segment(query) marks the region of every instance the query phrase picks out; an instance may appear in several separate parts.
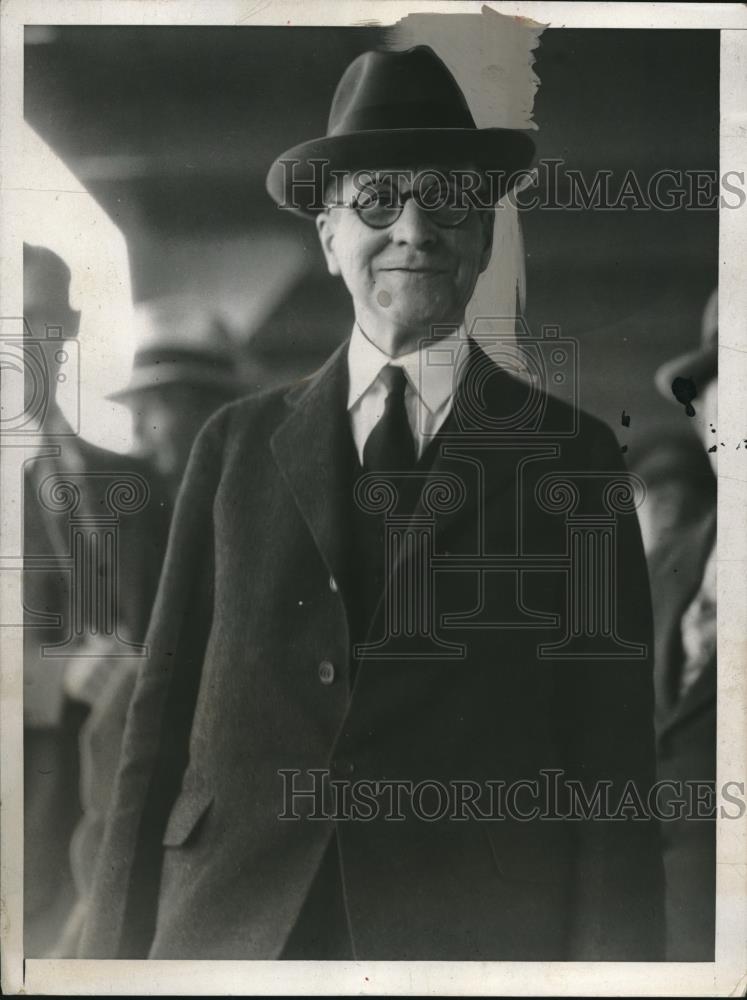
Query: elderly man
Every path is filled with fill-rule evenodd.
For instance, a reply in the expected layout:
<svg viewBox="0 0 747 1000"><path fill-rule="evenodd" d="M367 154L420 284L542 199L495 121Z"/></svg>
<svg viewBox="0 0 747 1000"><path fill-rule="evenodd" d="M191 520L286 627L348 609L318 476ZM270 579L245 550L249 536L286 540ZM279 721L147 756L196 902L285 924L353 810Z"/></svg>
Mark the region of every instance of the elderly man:
<svg viewBox="0 0 747 1000"><path fill-rule="evenodd" d="M591 815L601 789L645 797L654 779L649 601L641 541L633 510L618 514L613 560L607 564L615 589L602 628L576 628L579 610L611 596L581 570L579 589L569 597L565 518L557 514L563 496L594 522L595 491L623 473L611 431L494 364L463 329L464 313L480 273L490 260L493 205L511 181L496 184L486 206L486 171L496 168L505 176L528 165L534 146L522 132L476 128L457 84L430 48L398 53L367 52L350 64L334 97L327 136L296 147L274 162L267 189L281 205L314 216L330 272L341 275L353 299L356 322L351 337L313 378L224 407L203 430L194 449L179 503L149 642L151 659L138 680L81 954L88 957L501 960L653 959L659 957L662 875L657 828L647 815ZM442 791L458 789L462 804L433 812ZM540 775L569 779L534 797ZM583 793L586 815L569 808L569 788ZM439 169L436 194L422 181L422 168ZM578 486L548 478L575 474Z"/></svg>

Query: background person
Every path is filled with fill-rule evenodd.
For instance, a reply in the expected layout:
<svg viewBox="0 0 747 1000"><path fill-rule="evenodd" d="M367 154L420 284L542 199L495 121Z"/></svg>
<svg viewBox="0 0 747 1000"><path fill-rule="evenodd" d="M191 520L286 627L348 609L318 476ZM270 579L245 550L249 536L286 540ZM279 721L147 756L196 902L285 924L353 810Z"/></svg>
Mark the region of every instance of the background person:
<svg viewBox="0 0 747 1000"><path fill-rule="evenodd" d="M700 440L688 426L682 433L665 433L637 446L629 463L630 470L640 476L646 486L646 497L638 512L644 548L649 561L656 556L658 549L668 550L683 533L695 529L714 510L716 499L716 480L707 454Z"/></svg>
<svg viewBox="0 0 747 1000"><path fill-rule="evenodd" d="M43 372L43 385L27 383L27 405L33 408L39 445L24 471L24 556L27 561L24 577L24 887L25 951L31 957L43 957L54 942L75 897L68 854L70 837L80 815L78 739L81 725L108 679L123 663L121 642L115 650L104 631L83 630L87 638L69 646L64 656L44 648L65 642L73 628L74 593L81 583L71 573L70 511L55 511L43 498L51 476L58 482L72 481L81 494L74 516L94 516L105 508L107 486L137 474L148 484L149 496L142 510L119 517L119 559L115 630L118 638L138 643L144 637L166 541L166 520L156 477L139 460L97 448L75 434L56 403L56 394L65 344L77 337L80 315L69 306L70 269L48 248L24 244L24 314L30 359L25 373ZM96 572L112 586L113 565L99 549ZM82 610L86 626L98 621L103 609L94 604Z"/></svg>
<svg viewBox="0 0 747 1000"><path fill-rule="evenodd" d="M208 418L222 405L249 390L246 368L247 364L221 320L201 306L199 300L173 296L141 303L136 310L136 347L131 378L127 386L108 398L126 404L132 415L135 454L149 463L168 484L173 502L176 497L195 437Z"/></svg>
<svg viewBox="0 0 747 1000"><path fill-rule="evenodd" d="M655 679L658 774L659 780L712 783L715 789L717 747L716 496L712 490L707 508L678 527L654 552L650 564L656 639ZM713 961L715 942L716 848L716 805L706 817L691 815L662 823L666 881L667 961ZM717 428L718 344L717 292L713 291L703 312L701 343L697 349L667 362L656 372L656 384L662 394L676 405L682 405L672 390L677 379L692 382L695 388L692 419L683 412L682 421L691 421L715 476L719 443Z"/></svg>

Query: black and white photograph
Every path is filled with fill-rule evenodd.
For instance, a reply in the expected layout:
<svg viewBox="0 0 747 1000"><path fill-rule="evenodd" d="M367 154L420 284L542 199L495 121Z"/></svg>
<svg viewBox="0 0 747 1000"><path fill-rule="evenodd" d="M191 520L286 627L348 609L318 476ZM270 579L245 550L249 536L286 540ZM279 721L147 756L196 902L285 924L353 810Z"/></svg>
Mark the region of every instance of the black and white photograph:
<svg viewBox="0 0 747 1000"><path fill-rule="evenodd" d="M747 984L746 372L747 12L743 4L390 3L240 3L11 0L2 10L0 358L0 577L3 992L105 993L743 995Z"/></svg>

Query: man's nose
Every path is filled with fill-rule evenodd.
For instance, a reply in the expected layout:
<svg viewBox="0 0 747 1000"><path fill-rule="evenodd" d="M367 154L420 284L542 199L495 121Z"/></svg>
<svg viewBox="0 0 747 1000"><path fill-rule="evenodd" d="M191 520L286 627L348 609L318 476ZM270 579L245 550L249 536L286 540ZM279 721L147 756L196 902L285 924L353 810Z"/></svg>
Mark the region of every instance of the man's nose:
<svg viewBox="0 0 747 1000"><path fill-rule="evenodd" d="M438 238L438 230L432 219L429 211L418 206L413 197L408 197L405 202L402 213L392 226L392 240L397 243L405 243L415 246L427 246L436 242Z"/></svg>

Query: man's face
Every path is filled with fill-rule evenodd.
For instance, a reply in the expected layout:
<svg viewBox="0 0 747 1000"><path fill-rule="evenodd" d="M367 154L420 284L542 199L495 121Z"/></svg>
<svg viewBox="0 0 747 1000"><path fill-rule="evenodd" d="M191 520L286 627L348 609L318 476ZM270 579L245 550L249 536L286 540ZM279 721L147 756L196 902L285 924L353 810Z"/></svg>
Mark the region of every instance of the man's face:
<svg viewBox="0 0 747 1000"><path fill-rule="evenodd" d="M133 429L136 453L151 463L163 478L170 482L176 491L184 472L195 437L210 415L225 401L226 397L196 387L173 385L143 391L132 396L128 402L133 418Z"/></svg>
<svg viewBox="0 0 747 1000"><path fill-rule="evenodd" d="M334 206L317 216L317 227L330 274L341 275L354 301L356 318L363 329L373 340L386 330L399 354L414 349L419 338L432 336L432 327L439 324L452 325L461 323L478 278L490 260L494 212L471 209L463 221L450 229L437 224L434 213L419 206L412 197L406 197L400 216L385 228L371 228L348 203L361 189L349 174L338 191L345 206ZM399 185L400 193L407 193L409 184L406 180Z"/></svg>

